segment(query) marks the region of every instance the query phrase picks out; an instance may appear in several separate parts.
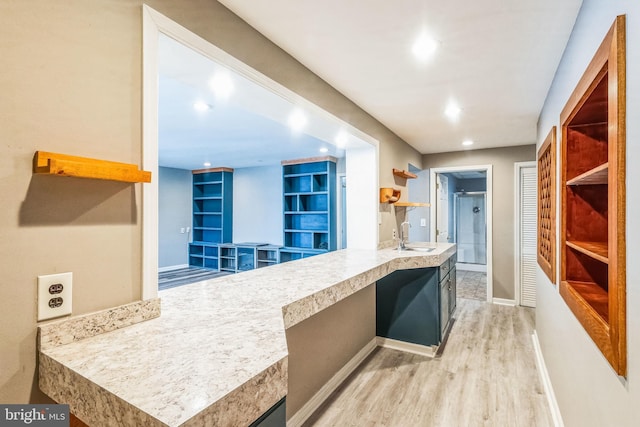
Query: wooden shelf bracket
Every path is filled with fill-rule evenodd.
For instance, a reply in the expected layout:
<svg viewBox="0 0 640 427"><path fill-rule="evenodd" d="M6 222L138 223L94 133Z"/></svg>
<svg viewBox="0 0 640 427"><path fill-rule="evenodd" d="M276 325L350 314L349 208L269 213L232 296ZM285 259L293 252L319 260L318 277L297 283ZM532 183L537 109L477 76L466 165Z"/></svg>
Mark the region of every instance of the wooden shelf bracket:
<svg viewBox="0 0 640 427"><path fill-rule="evenodd" d="M68 155L41 151L36 151L33 161L33 173L84 178L107 180L134 183L142 182L147 183L151 182L151 172L140 170L137 165Z"/></svg>

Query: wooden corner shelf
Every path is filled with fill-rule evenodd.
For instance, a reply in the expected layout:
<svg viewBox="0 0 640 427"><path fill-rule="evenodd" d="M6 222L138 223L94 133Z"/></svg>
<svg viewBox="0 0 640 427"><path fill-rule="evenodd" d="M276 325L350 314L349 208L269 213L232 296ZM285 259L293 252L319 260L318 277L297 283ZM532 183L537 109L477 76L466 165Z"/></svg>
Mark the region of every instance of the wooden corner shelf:
<svg viewBox="0 0 640 427"><path fill-rule="evenodd" d="M393 168L392 171L394 176L395 176L406 179L413 179L417 178L417 175L410 172Z"/></svg>
<svg viewBox="0 0 640 427"><path fill-rule="evenodd" d="M607 264L609 263L608 256L608 246L607 242L593 242L571 241L566 241L566 245L578 251L603 263Z"/></svg>
<svg viewBox="0 0 640 427"><path fill-rule="evenodd" d="M567 181L566 185L574 186L579 185L597 185L608 184L608 162L607 162L592 169L578 176Z"/></svg>
<svg viewBox="0 0 640 427"><path fill-rule="evenodd" d="M136 165L61 154L41 151L36 151L33 161L33 174L39 174L107 180L134 183L143 182L147 183L151 182L151 172L140 170Z"/></svg>
<svg viewBox="0 0 640 427"><path fill-rule="evenodd" d="M626 130L626 87L625 16L618 16L570 97L560 116L562 128L561 161L561 227L560 250L561 254L560 295L607 360L617 375L627 376L626 291L626 189L625 184Z"/></svg>

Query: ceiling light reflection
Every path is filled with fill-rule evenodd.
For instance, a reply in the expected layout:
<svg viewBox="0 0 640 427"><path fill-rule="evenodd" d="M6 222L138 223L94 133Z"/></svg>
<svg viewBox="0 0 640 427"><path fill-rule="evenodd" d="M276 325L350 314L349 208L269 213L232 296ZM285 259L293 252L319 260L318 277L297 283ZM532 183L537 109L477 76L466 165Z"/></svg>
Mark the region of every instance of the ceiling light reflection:
<svg viewBox="0 0 640 427"><path fill-rule="evenodd" d="M295 109L290 115L288 119L288 124L292 131L296 132L300 132L306 125L308 120L306 116L303 111L299 109Z"/></svg>
<svg viewBox="0 0 640 427"><path fill-rule="evenodd" d="M454 101L450 101L447 106L444 112L444 114L448 117L451 122L457 122L460 116L461 110L461 108Z"/></svg>
<svg viewBox="0 0 640 427"><path fill-rule="evenodd" d="M233 93L234 89L234 83L231 77L227 72L223 71L217 71L214 75L209 82L210 87L214 93L216 97L226 99Z"/></svg>

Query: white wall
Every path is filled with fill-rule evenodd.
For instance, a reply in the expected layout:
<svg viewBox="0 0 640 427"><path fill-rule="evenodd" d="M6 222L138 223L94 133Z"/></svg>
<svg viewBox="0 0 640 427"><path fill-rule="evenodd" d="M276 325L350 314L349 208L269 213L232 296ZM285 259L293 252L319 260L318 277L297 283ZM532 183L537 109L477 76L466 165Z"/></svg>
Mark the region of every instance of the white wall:
<svg viewBox="0 0 640 427"><path fill-rule="evenodd" d="M640 223L637 219L640 215L640 194L630 184L640 182L640 89L640 3L636 0L621 0L613 2L601 0L584 0L582 7L539 120L538 133L538 148L553 125L560 127L559 114L616 16L620 14L627 14L627 156L627 239L627 305L628 377L620 380L559 295L557 286L552 285L539 267L537 270L537 293L536 326L543 353L565 426L627 426L638 425L640 418L640 263L636 262L640 249Z"/></svg>
<svg viewBox="0 0 640 427"><path fill-rule="evenodd" d="M233 179L233 243L250 242L261 242L282 245L283 239L283 217L282 170L281 165L260 167L235 169Z"/></svg>
<svg viewBox="0 0 640 427"><path fill-rule="evenodd" d="M159 268L188 264L188 251L189 233L180 233L181 228L192 227L192 171L170 168L160 167L158 181L159 196L158 205L158 237L159 241L158 254L158 264Z"/></svg>

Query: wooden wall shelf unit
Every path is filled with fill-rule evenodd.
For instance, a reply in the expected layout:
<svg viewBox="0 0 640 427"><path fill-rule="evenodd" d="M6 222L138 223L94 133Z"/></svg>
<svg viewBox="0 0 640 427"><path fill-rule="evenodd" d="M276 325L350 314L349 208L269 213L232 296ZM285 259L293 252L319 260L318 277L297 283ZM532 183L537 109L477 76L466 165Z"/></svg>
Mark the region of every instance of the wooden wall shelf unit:
<svg viewBox="0 0 640 427"><path fill-rule="evenodd" d="M137 165L82 157L68 155L41 151L36 151L33 161L33 174L47 174L51 175L116 181L133 183L144 182L151 182L151 172L140 170Z"/></svg>
<svg viewBox="0 0 640 427"><path fill-rule="evenodd" d="M537 261L543 271L554 285L557 283L556 274L556 150L556 128L554 125L539 150L537 158L538 170L538 213L537 224L538 228L537 245Z"/></svg>
<svg viewBox="0 0 640 427"><path fill-rule="evenodd" d="M561 160L561 190L562 210L560 247L561 253L561 273L560 294L618 375L626 376L627 366L626 313L626 266L625 227L626 193L625 182L626 107L625 66L625 16L618 16L561 113L562 135Z"/></svg>
<svg viewBox="0 0 640 427"><path fill-rule="evenodd" d="M393 168L392 171L394 176L395 176L406 179L414 179L418 176L410 172Z"/></svg>

